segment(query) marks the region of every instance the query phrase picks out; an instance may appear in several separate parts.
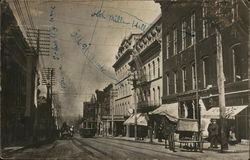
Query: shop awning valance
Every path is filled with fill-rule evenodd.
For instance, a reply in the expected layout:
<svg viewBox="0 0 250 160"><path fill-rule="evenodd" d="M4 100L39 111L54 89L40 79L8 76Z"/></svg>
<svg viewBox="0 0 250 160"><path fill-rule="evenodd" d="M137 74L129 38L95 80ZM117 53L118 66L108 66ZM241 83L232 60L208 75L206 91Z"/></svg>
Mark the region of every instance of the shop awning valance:
<svg viewBox="0 0 250 160"><path fill-rule="evenodd" d="M242 105L240 106L227 106L226 109L226 118L229 119L234 119L237 114L239 113L249 105ZM202 118L208 118L219 119L220 117L220 108L218 107L213 107L207 111L206 110L202 116Z"/></svg>
<svg viewBox="0 0 250 160"><path fill-rule="evenodd" d="M137 119L137 125L147 126L148 124L148 117L146 113L139 113L136 115ZM127 125L134 125L135 123L135 116L134 114L132 115L122 124Z"/></svg>
<svg viewBox="0 0 250 160"><path fill-rule="evenodd" d="M162 105L158 108L151 112L150 113L150 114L161 115L165 116L170 120L176 122L177 122L178 118L178 103L174 103L170 104L164 104Z"/></svg>

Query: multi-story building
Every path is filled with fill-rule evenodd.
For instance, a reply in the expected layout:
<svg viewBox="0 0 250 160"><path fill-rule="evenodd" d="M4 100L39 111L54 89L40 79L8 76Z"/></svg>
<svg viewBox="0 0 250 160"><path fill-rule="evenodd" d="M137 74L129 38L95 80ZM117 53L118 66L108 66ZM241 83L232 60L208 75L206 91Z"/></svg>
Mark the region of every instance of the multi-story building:
<svg viewBox="0 0 250 160"><path fill-rule="evenodd" d="M27 55L27 50L31 50L20 28L19 27L14 15L9 6L7 2L3 1L4 2L0 2L1 8L1 18L3 23L1 25L1 123L1 136L2 146L7 146L15 143L28 140L32 140L33 134L33 125L35 113L34 100L34 90L35 69L37 57L34 53Z"/></svg>
<svg viewBox="0 0 250 160"><path fill-rule="evenodd" d="M160 14L148 29L141 34L140 38L136 42L134 46L133 52L138 55L138 59L134 58L130 61L129 65L134 72L138 73L138 66L141 70L139 72L144 72L137 75L141 74L141 75L145 76L140 78L146 80L146 82L138 80L136 85L141 87L136 87L137 93L136 97L137 113L142 115L140 116L146 115L140 113L147 113L157 108L161 105L162 101L161 97L162 97L162 62L161 39L161 16ZM155 131L154 133L157 133L157 127L155 122L153 125ZM143 117L145 122L147 121L147 117ZM138 84L143 82L143 85ZM145 97L140 99L140 96ZM140 62L135 62L138 60ZM130 125L132 128L134 127ZM136 124L140 125L139 123ZM141 124L144 125L146 124Z"/></svg>
<svg viewBox="0 0 250 160"><path fill-rule="evenodd" d="M202 3L194 3L190 2L186 3L180 0L174 1L155 1L161 3L162 15L162 48L163 54L162 58L163 64L163 103L170 104L175 103L180 118L187 118L196 119L199 115L197 108L196 93L198 93L198 97L202 103L199 104L201 108L201 117L210 110L215 110L219 114L217 75L217 68L216 60L218 43L216 43L216 38L215 27L212 22L216 18L209 19L209 15L211 8L202 5ZM231 23L221 29L223 57L225 84L226 114L230 114L229 111L232 111L231 117L235 120L228 120L228 127L235 126L237 138L240 139L249 137L249 122L247 119L247 110L246 108L249 103L248 98L249 91L248 84L248 64L247 60L248 54L248 27L249 23L247 17L248 11L247 2L244 0L230 0L231 10L229 10L230 17L223 16L231 19ZM206 131L206 125L202 124L202 129Z"/></svg>
<svg viewBox="0 0 250 160"><path fill-rule="evenodd" d="M112 83L110 84L106 87L103 89L104 97L103 103L102 106L102 115L101 119L103 124L103 135L105 136L112 135L112 116L111 118L112 113L111 113L113 108L112 107L113 99L112 101L113 97L112 93L113 89L113 85Z"/></svg>
<svg viewBox="0 0 250 160"><path fill-rule="evenodd" d="M83 116L84 122L83 127L86 128L96 128L97 126L97 116L96 111L97 103L96 96L93 94L89 102L83 102Z"/></svg>
<svg viewBox="0 0 250 160"><path fill-rule="evenodd" d="M132 94L132 86L128 79L129 79L130 75L130 71L129 70L130 68L128 63L132 60L132 55L133 47L135 43L140 36L140 34L131 34L129 37L124 39L121 44L118 50L118 52L116 56L116 61L113 66L114 69L117 77L118 81L115 85L115 89L116 88L118 93L116 99L115 97L114 116L120 117L118 119L114 119L114 129L115 135L125 135L125 130L123 124L124 120L129 117L129 110L134 108L134 106Z"/></svg>

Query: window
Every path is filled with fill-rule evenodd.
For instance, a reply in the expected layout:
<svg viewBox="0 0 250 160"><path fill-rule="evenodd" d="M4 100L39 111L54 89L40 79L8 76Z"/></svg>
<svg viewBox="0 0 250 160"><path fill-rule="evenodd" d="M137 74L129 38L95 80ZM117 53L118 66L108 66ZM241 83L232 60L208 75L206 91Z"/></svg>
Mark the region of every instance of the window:
<svg viewBox="0 0 250 160"><path fill-rule="evenodd" d="M151 80L151 71L150 64L148 64L148 80Z"/></svg>
<svg viewBox="0 0 250 160"><path fill-rule="evenodd" d="M209 70L208 61L208 57L204 57L206 58L203 58L202 63L203 78L203 87L206 88L208 84L207 80L208 81L207 75L208 77L209 73L208 68Z"/></svg>
<svg viewBox="0 0 250 160"><path fill-rule="evenodd" d="M177 29L175 28L173 32L173 55L176 55L177 53Z"/></svg>
<svg viewBox="0 0 250 160"><path fill-rule="evenodd" d="M167 91L166 89L167 93L165 94L169 95L169 90L170 86L169 79L169 74L167 74L166 77L166 81Z"/></svg>
<svg viewBox="0 0 250 160"><path fill-rule="evenodd" d="M195 32L195 14L193 13L191 17L191 35L192 33L191 40L191 45L195 44L194 43L196 33Z"/></svg>
<svg viewBox="0 0 250 160"><path fill-rule="evenodd" d="M160 77L160 60L161 59L157 58L157 62L158 72L158 77Z"/></svg>
<svg viewBox="0 0 250 160"><path fill-rule="evenodd" d="M155 104L155 88L153 88L153 104Z"/></svg>
<svg viewBox="0 0 250 160"><path fill-rule="evenodd" d="M208 22L207 17L208 19L207 14L207 8L205 7L204 6L202 11L203 11L202 15L203 13L203 19L202 24L203 22L202 26L203 24L203 38L207 38L208 36Z"/></svg>
<svg viewBox="0 0 250 160"><path fill-rule="evenodd" d="M239 54L242 52L239 52L235 47L233 50L232 48L232 52L233 68L233 79L234 83L236 81L240 81L245 78L243 69L244 67L244 65L242 63L241 57L242 58Z"/></svg>
<svg viewBox="0 0 250 160"><path fill-rule="evenodd" d="M182 70L182 82L183 92L187 91L186 90L186 67L183 67Z"/></svg>
<svg viewBox="0 0 250 160"><path fill-rule="evenodd" d="M174 74L174 93L177 93L177 75L175 71Z"/></svg>
<svg viewBox="0 0 250 160"><path fill-rule="evenodd" d="M155 78L155 62L154 61L152 62L153 66L153 78Z"/></svg>
<svg viewBox="0 0 250 160"><path fill-rule="evenodd" d="M144 66L144 73L146 76L146 66Z"/></svg>
<svg viewBox="0 0 250 160"><path fill-rule="evenodd" d="M161 104L161 100L160 87L158 85L158 94L159 106Z"/></svg>
<svg viewBox="0 0 250 160"><path fill-rule="evenodd" d="M151 101L150 97L151 95L150 94L150 90L148 90L148 101L150 102Z"/></svg>
<svg viewBox="0 0 250 160"><path fill-rule="evenodd" d="M192 65L192 89L196 89L196 74L195 63L192 63L191 67Z"/></svg>
<svg viewBox="0 0 250 160"><path fill-rule="evenodd" d="M182 24L182 49L183 51L186 47L186 37L187 33L186 32L187 26L187 22L183 21Z"/></svg>
<svg viewBox="0 0 250 160"><path fill-rule="evenodd" d="M237 5L236 0L233 0L231 1L232 5L232 10L231 8L232 16L232 22L235 22L237 20L238 16L238 3Z"/></svg>
<svg viewBox="0 0 250 160"><path fill-rule="evenodd" d="M170 49L170 38L169 34L167 34L166 39L166 59L170 58L169 57Z"/></svg>

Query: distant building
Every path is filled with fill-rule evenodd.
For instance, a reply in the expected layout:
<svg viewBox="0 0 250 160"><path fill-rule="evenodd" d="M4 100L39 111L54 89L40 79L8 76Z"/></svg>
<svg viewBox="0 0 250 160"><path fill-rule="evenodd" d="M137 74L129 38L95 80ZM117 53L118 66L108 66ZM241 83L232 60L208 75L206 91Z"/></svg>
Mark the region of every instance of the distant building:
<svg viewBox="0 0 250 160"><path fill-rule="evenodd" d="M181 0L173 1L167 1L155 0L161 4L162 14L162 47L163 55L162 59L163 63L163 95L162 99L164 104L175 104L179 117L184 118L197 119L200 115L202 119L202 128L206 133L207 129L207 125L203 123L203 117L212 110L216 111L213 115L217 114L217 119L219 114L218 101L218 93L216 63L216 39L215 28L207 17L209 8L200 5L202 3L182 2ZM248 15L248 3L244 0L230 0L229 2L233 7L229 10L231 17L223 17L226 18L231 18L231 24L221 30L222 38L222 43L225 83L226 113L229 117L228 126L234 126L236 130L237 139L248 139L249 135L249 122L247 119L247 106L249 103L248 97L249 93L248 64L248 32L249 20L246 15ZM198 97L200 100L201 116L197 109L196 92L198 88ZM195 52L197 62L195 64ZM197 73L195 71L197 67Z"/></svg>
<svg viewBox="0 0 250 160"><path fill-rule="evenodd" d="M83 118L84 122L83 127L86 128L96 128L97 124L97 115L96 110L97 102L96 104L97 99L96 101L96 96L93 94L89 102L83 102Z"/></svg>
<svg viewBox="0 0 250 160"><path fill-rule="evenodd" d="M132 55L133 47L136 42L140 36L140 34L131 34L129 37L124 39L121 44L118 50L118 52L116 56L116 61L113 66L118 81L115 85L116 90L117 88L118 95L115 99L114 114L117 118L114 123L115 129L115 135L125 135L125 128L123 124L123 123L130 115L129 110L133 110L134 108L134 101L132 95L132 85L130 81L128 80L131 75L129 70L130 68L128 63L132 60Z"/></svg>

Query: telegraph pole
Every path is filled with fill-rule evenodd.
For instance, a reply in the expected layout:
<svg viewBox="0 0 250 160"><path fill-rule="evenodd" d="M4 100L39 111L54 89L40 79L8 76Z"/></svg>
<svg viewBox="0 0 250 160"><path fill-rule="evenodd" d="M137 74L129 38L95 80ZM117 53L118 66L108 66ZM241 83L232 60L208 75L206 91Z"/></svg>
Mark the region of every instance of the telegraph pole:
<svg viewBox="0 0 250 160"><path fill-rule="evenodd" d="M228 145L225 132L226 125L225 116L225 109L226 111L225 102L225 94L224 81L225 79L223 69L223 60L222 45L222 41L221 34L218 28L218 27L215 28L216 32L216 37L217 55L216 59L217 75L217 81L219 97L220 116L220 125L221 131L220 129L221 137L221 152L222 152L226 149L228 149Z"/></svg>

